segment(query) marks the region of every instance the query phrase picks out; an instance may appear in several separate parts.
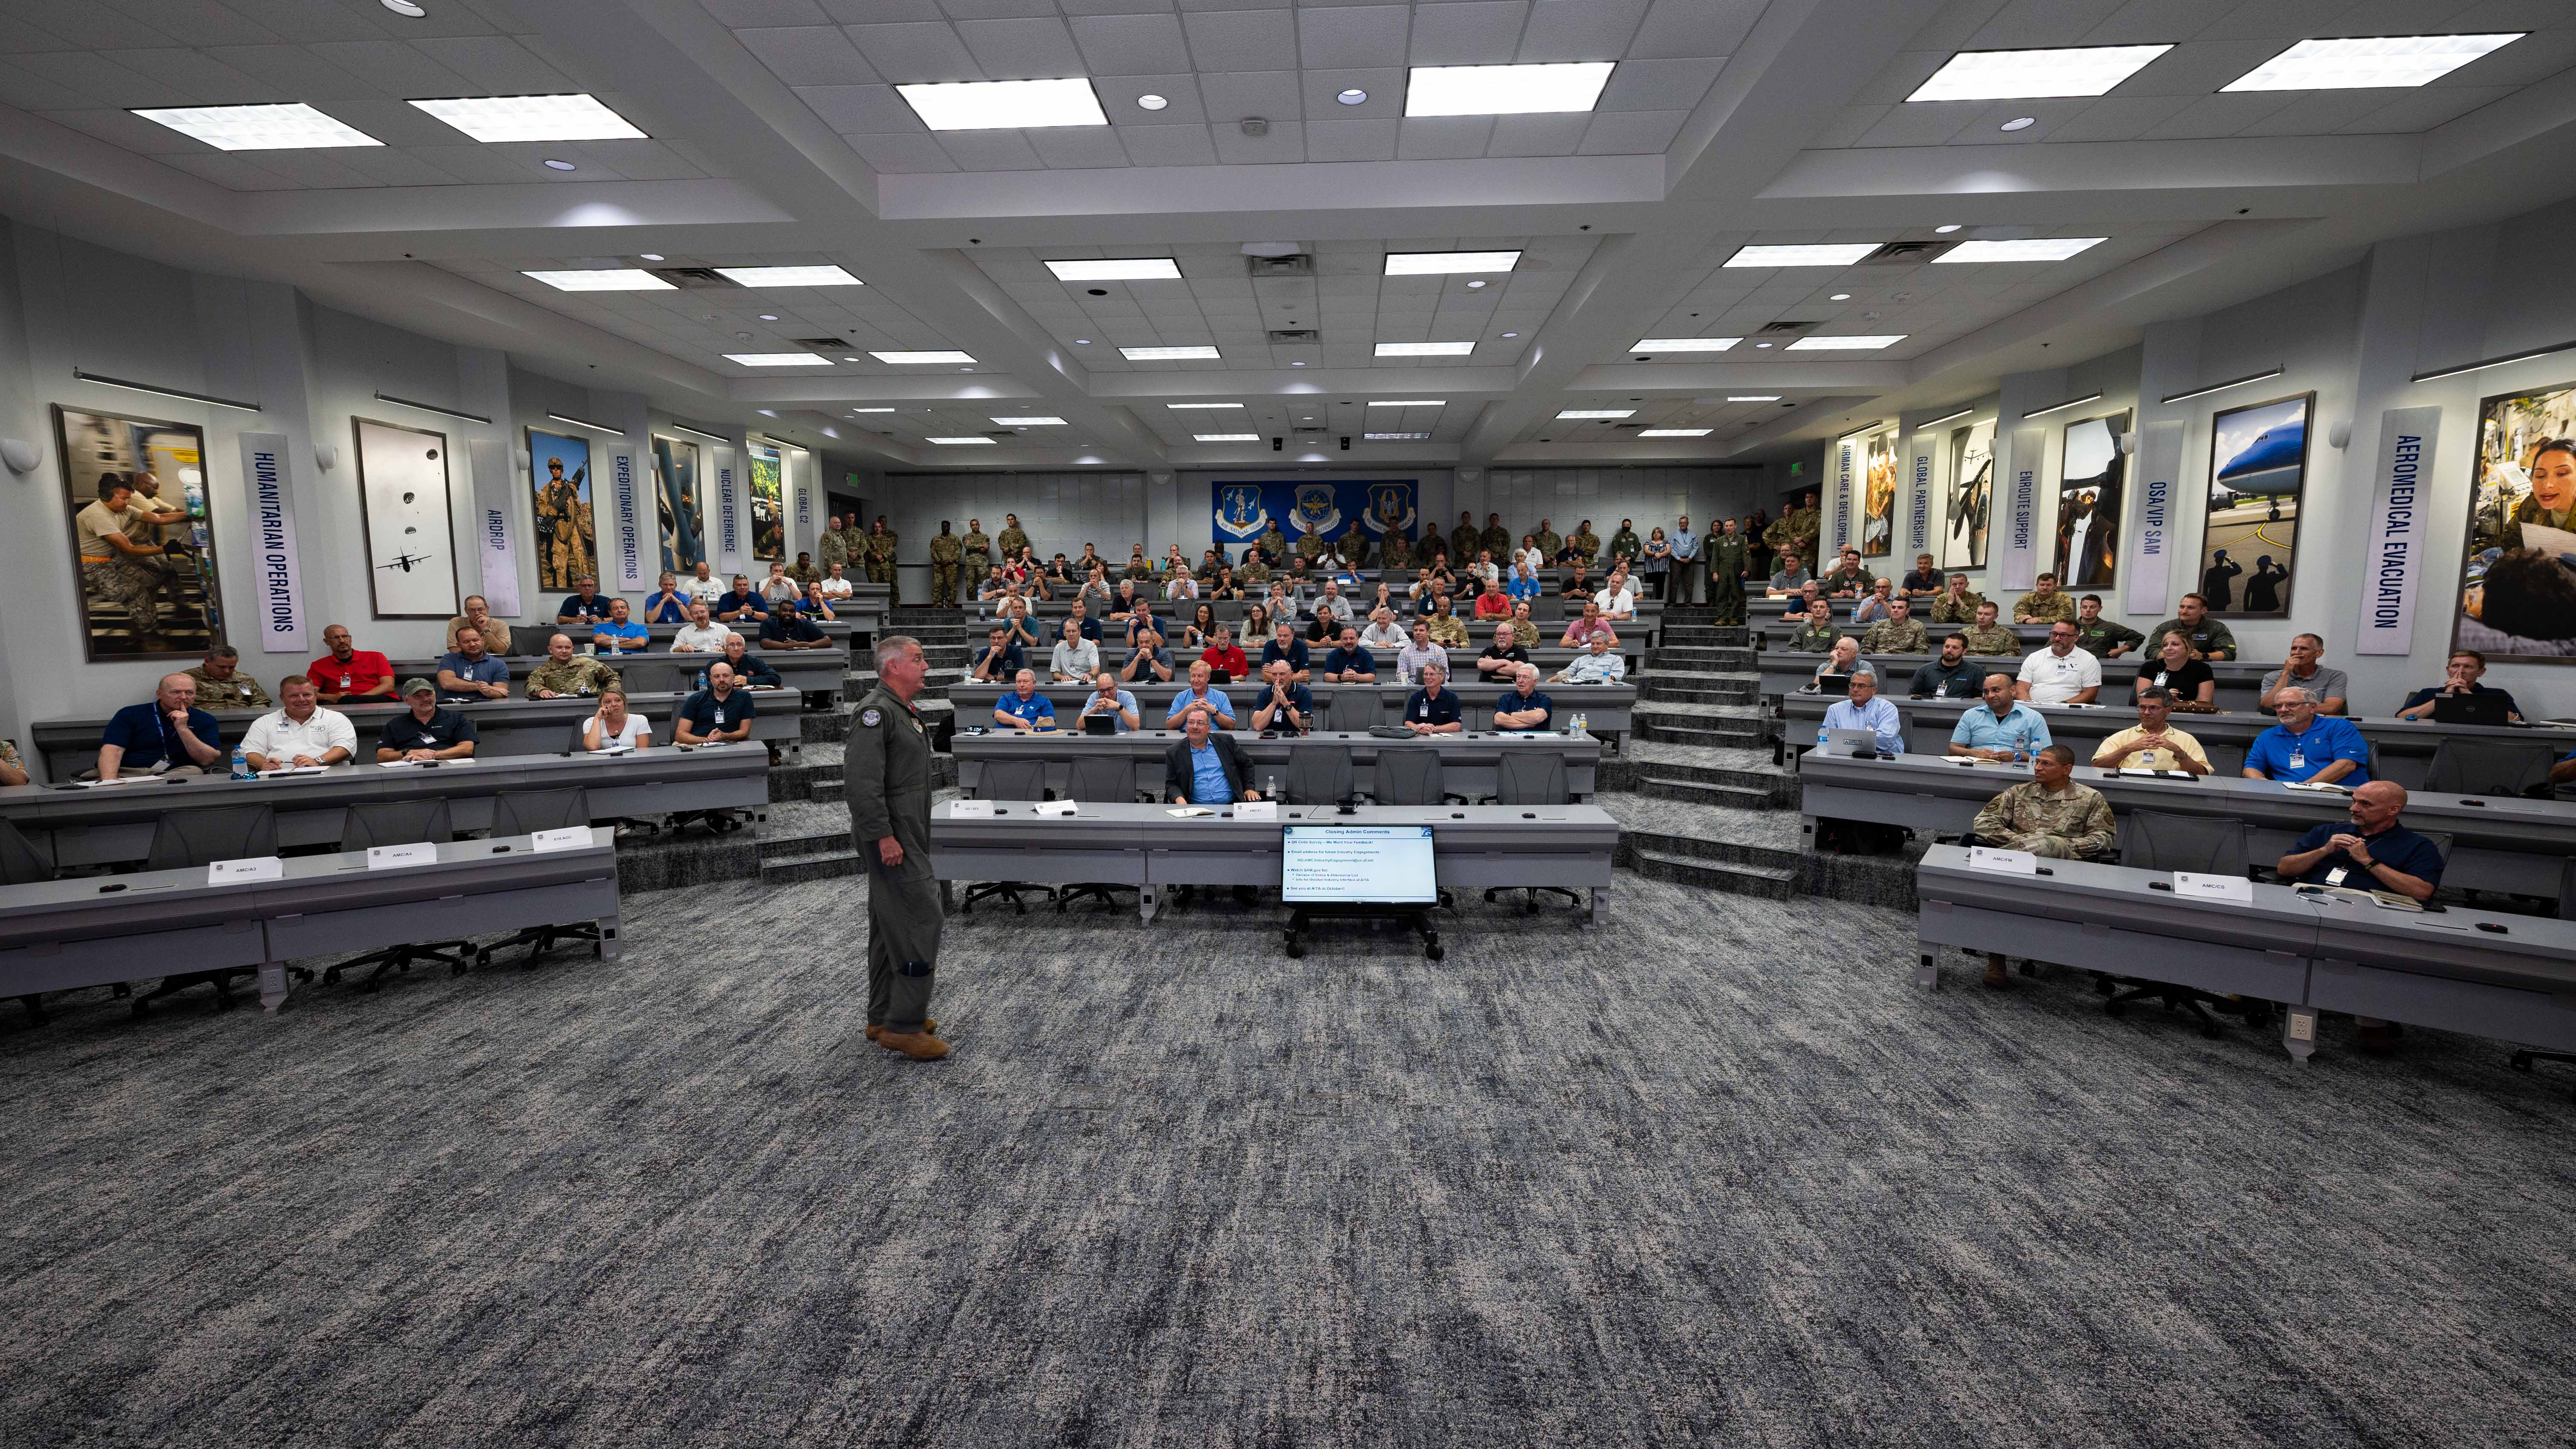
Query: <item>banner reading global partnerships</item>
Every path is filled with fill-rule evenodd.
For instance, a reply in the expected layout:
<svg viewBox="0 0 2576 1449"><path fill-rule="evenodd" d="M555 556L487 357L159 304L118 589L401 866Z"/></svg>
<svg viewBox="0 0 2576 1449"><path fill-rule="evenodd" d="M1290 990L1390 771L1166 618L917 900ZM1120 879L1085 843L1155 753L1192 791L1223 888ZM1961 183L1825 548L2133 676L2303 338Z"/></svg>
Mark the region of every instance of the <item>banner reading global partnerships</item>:
<svg viewBox="0 0 2576 1449"><path fill-rule="evenodd" d="M1908 493L1905 507L1904 562L1910 571L1914 557L1930 550L1935 435L1919 432L1914 438L1910 456Z"/></svg>
<svg viewBox="0 0 2576 1449"><path fill-rule="evenodd" d="M1373 544L1391 532L1420 537L1416 480L1338 480L1327 482L1219 481L1212 484L1212 537L1232 554L1275 525L1292 546L1304 532L1311 531L1328 540L1356 532Z"/></svg>
<svg viewBox="0 0 2576 1449"><path fill-rule="evenodd" d="M2415 598L2426 567L2423 479L2434 455L2440 417L2438 406L2386 410L2373 485L2362 599L2355 653L2398 656L2411 652Z"/></svg>

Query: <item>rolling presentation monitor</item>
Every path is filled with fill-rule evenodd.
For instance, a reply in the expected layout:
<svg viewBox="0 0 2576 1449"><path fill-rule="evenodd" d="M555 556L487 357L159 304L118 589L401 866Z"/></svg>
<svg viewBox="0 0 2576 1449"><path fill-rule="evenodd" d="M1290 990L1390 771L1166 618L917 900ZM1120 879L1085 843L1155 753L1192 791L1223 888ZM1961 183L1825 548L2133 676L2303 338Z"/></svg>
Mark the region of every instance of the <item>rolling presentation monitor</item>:
<svg viewBox="0 0 2576 1449"><path fill-rule="evenodd" d="M1431 826L1290 826L1284 827L1282 901L1292 905L1365 904L1426 905L1438 902Z"/></svg>

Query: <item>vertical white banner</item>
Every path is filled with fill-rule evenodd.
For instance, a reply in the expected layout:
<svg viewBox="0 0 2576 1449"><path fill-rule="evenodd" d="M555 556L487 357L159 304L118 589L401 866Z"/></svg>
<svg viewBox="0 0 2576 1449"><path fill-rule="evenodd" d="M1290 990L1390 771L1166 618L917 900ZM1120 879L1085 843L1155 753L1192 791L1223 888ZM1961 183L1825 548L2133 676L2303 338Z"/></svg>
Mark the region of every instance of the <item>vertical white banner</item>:
<svg viewBox="0 0 2576 1449"><path fill-rule="evenodd" d="M819 532L815 516L815 500L819 487L817 460L809 451L781 447L782 470L792 491L792 537L788 545L789 563L798 552L810 553L818 546Z"/></svg>
<svg viewBox="0 0 2576 1449"><path fill-rule="evenodd" d="M636 449L622 438L609 446L603 480L609 506L609 525L605 541L612 577L606 581L608 593L646 591L652 587L658 555L646 530L648 516Z"/></svg>
<svg viewBox="0 0 2576 1449"><path fill-rule="evenodd" d="M1906 505L1903 555L1907 569L1912 569L1914 556L1931 550L1930 542L1934 493L1935 444L1932 434L1918 434L1910 454L1910 470Z"/></svg>
<svg viewBox="0 0 2576 1449"><path fill-rule="evenodd" d="M729 444L718 444L710 448L710 467L715 486L716 548L715 570L721 577L744 571L742 539L743 508L737 490L738 464L735 450Z"/></svg>
<svg viewBox="0 0 2576 1449"><path fill-rule="evenodd" d="M250 500L259 592L258 618L263 653L303 653L308 650L306 621L300 594L300 574L293 509L293 478L286 434L273 432L245 432L240 435L243 475Z"/></svg>
<svg viewBox="0 0 2576 1449"><path fill-rule="evenodd" d="M1858 439L1854 437L1837 441L1831 487L1831 530L1818 559L1808 561L1812 572L1820 574L1826 571L1826 558L1838 558L1840 550L1852 541L1852 498Z"/></svg>
<svg viewBox="0 0 2576 1449"><path fill-rule="evenodd" d="M2011 446L2005 478L2000 540L1990 545L1990 560L1994 573L1992 584L1996 590L2028 590L2034 586L2042 554L2049 551L2039 516L2041 466L2047 430L2035 426L2015 430L2010 436Z"/></svg>
<svg viewBox="0 0 2576 1449"><path fill-rule="evenodd" d="M2180 485L2185 425L2180 419L2148 424L2137 453L2137 482L2130 520L2128 556L2124 568L2124 611L2164 618L2169 613L2170 562L2183 495Z"/></svg>
<svg viewBox="0 0 2576 1449"><path fill-rule="evenodd" d="M512 501L514 471L510 465L510 450L501 439L478 439L468 441L473 501L472 526L479 567L479 591L485 598L491 615L506 621L520 614L520 575Z"/></svg>
<svg viewBox="0 0 2576 1449"><path fill-rule="evenodd" d="M2438 441L2439 407L2392 409L2383 414L2382 438L2376 456L2364 573L2364 594L2354 652L2373 655L2403 655L2411 652L2415 598L2429 562L2426 551L2427 498L2424 481Z"/></svg>

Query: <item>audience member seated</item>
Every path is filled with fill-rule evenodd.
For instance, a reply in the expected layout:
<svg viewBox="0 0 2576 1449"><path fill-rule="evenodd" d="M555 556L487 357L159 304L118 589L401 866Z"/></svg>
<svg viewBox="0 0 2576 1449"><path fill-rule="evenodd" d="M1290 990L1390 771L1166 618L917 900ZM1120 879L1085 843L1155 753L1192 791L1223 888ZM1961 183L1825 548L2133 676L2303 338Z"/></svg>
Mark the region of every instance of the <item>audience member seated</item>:
<svg viewBox="0 0 2576 1449"><path fill-rule="evenodd" d="M2445 864L2433 842L2399 824L2408 796L2395 782L2375 781L2355 786L2348 809L2350 830L2323 823L2309 829L2276 864L2282 878L2295 883L2394 893L2421 903L2429 900L2439 885ZM2394 1051L2399 1033L2394 1025L2378 1018L2356 1017L2359 1047L2376 1055Z"/></svg>
<svg viewBox="0 0 2576 1449"><path fill-rule="evenodd" d="M722 653L728 639L735 635L729 626L715 622L712 617L711 608L705 601L692 601L689 622L676 631L670 647L672 652L693 652Z"/></svg>
<svg viewBox="0 0 2576 1449"><path fill-rule="evenodd" d="M712 610L725 591L723 584L713 577L708 561L701 560L693 566L692 577L681 584L680 591L691 602L704 602Z"/></svg>
<svg viewBox="0 0 2576 1449"><path fill-rule="evenodd" d="M2144 646L2146 637L2135 630L2101 617L2103 601L2100 595L2087 593L2078 602L2077 645L2099 659L2118 658Z"/></svg>
<svg viewBox="0 0 2576 1449"><path fill-rule="evenodd" d="M147 774L197 774L218 766L222 758L220 729L212 714L195 706L195 681L183 672L162 677L153 700L120 708L104 729L96 767L100 781Z"/></svg>
<svg viewBox="0 0 2576 1449"><path fill-rule="evenodd" d="M1512 601L1496 581L1487 581L1475 597L1472 614L1474 619L1480 622L1492 620L1508 619L1512 612Z"/></svg>
<svg viewBox="0 0 2576 1449"><path fill-rule="evenodd" d="M1291 625L1283 620L1275 626L1271 641L1263 646L1261 661L1265 675L1270 663L1281 660L1288 664L1294 680L1301 684L1308 682L1310 676L1308 647L1305 641L1297 637Z"/></svg>
<svg viewBox="0 0 2576 1449"><path fill-rule="evenodd" d="M1518 670L1529 662L1528 649L1521 644L1512 625L1505 622L1496 626L1491 644L1477 659L1478 678L1487 682L1507 682L1516 677Z"/></svg>
<svg viewBox="0 0 2576 1449"><path fill-rule="evenodd" d="M1014 595L1014 587L1004 575L1003 566L997 563L990 566L985 580L977 587L976 598L982 602L998 601Z"/></svg>
<svg viewBox="0 0 2576 1449"><path fill-rule="evenodd" d="M2169 724L2173 700L2171 691L2150 686L2139 693L2137 703L2139 724L2105 738L2091 762L2097 768L2137 770L2178 771L2195 776L2207 774L2211 769L2205 750L2193 736Z"/></svg>
<svg viewBox="0 0 2576 1449"><path fill-rule="evenodd" d="M1890 618L1890 607L1896 597L1893 592L1893 580L1886 577L1874 577L1870 585L1869 592L1860 598L1851 615L1854 626L1870 625Z"/></svg>
<svg viewBox="0 0 2576 1449"><path fill-rule="evenodd" d="M1606 638L1614 647L1620 642L1615 627L1602 616L1598 603L1587 597L1582 602L1580 615L1569 620L1560 638L1560 647L1578 648L1586 646L1594 637Z"/></svg>
<svg viewBox="0 0 2576 1449"><path fill-rule="evenodd" d="M1864 675L1875 676L1876 670L1874 663L1860 655L1857 641L1846 635L1835 639L1826 659L1819 664L1811 677L1811 681L1819 681L1829 676L1849 678Z"/></svg>
<svg viewBox="0 0 2576 1449"><path fill-rule="evenodd" d="M823 579L805 581L796 602L799 612L808 618L818 622L837 622L838 616L832 598L825 592Z"/></svg>
<svg viewBox="0 0 2576 1449"><path fill-rule="evenodd" d="M1129 650L1120 670L1120 677L1129 682L1168 682L1176 675L1174 659L1158 626L1149 618L1143 618L1132 637Z"/></svg>
<svg viewBox="0 0 2576 1449"><path fill-rule="evenodd" d="M1398 682L1407 685L1418 685L1420 670L1428 664L1438 663L1445 678L1451 666L1447 649L1432 640L1429 620L1417 618L1412 623L1409 640L1396 654L1396 669Z"/></svg>
<svg viewBox="0 0 2576 1449"><path fill-rule="evenodd" d="M380 728L374 759L380 764L399 762L417 763L471 757L477 750L478 730L472 721L459 711L438 705L435 686L428 678L414 678L402 684L402 698L408 707L387 719Z"/></svg>
<svg viewBox="0 0 2576 1449"><path fill-rule="evenodd" d="M1314 717L1314 708L1311 692L1306 685L1296 682L1286 660L1273 660L1263 667L1259 693L1251 719L1251 728L1266 733L1289 735L1303 734L1310 728Z"/></svg>
<svg viewBox="0 0 2576 1449"><path fill-rule="evenodd" d="M1077 719L1083 720L1103 716L1113 719L1115 734L1127 734L1139 728L1141 722L1137 701L1132 693L1120 687L1118 677L1105 669L1096 672L1094 692L1087 697Z"/></svg>
<svg viewBox="0 0 2576 1449"><path fill-rule="evenodd" d="M446 650L456 649L456 636L461 628L471 626L482 632L486 652L504 656L511 652L511 636L508 624L490 617L488 604L483 595L468 595L463 602L463 613L448 620L444 636Z"/></svg>
<svg viewBox="0 0 2576 1449"><path fill-rule="evenodd" d="M994 724L1005 730L1017 732L1033 732L1055 728L1055 709L1050 699L1038 692L1035 671L1023 668L1014 676L1013 688L1000 697L992 712Z"/></svg>
<svg viewBox="0 0 2576 1449"><path fill-rule="evenodd" d="M1947 750L1948 755L2000 762L2015 762L2029 759L2034 751L2053 744L2046 720L2039 712L2015 698L2013 678L1997 673L1986 676L1982 692L1983 704L1964 710Z"/></svg>
<svg viewBox="0 0 2576 1449"><path fill-rule="evenodd" d="M844 564L834 562L827 570L824 577L817 584L818 590L825 599L836 602L850 599L855 593L854 583L846 577Z"/></svg>
<svg viewBox="0 0 2576 1449"><path fill-rule="evenodd" d="M1897 584L1897 592L1919 606L1925 605L1945 590L1945 578L1941 571L1934 567L1933 555L1920 552L1916 557L1914 568L1905 574Z"/></svg>
<svg viewBox="0 0 2576 1449"><path fill-rule="evenodd" d="M566 598L559 607L556 619L557 624L573 624L592 625L608 617L608 599L597 592L597 582L594 576L584 575L575 579L575 592ZM451 630L450 639L451 652L455 650L454 640L455 630Z"/></svg>
<svg viewBox="0 0 2576 1449"><path fill-rule="evenodd" d="M611 600L609 618L595 627L590 636L595 647L610 654L648 651L653 646L649 628L631 618L627 601L620 597Z"/></svg>
<svg viewBox="0 0 2576 1449"><path fill-rule="evenodd" d="M592 657L575 655L571 638L560 631L548 639L546 660L532 670L525 683L525 696L533 700L597 694L607 689L622 687L622 680L616 671Z"/></svg>
<svg viewBox="0 0 2576 1449"><path fill-rule="evenodd" d="M1008 601L1002 621L1013 642L1025 651L1035 652L1048 646L1041 640L1024 599L1014 598Z"/></svg>
<svg viewBox="0 0 2576 1449"><path fill-rule="evenodd" d="M1840 549L1836 567L1821 577L1820 581L1829 597L1858 599L1872 592L1876 580L1863 563L1858 547L1846 545Z"/></svg>
<svg viewBox="0 0 2576 1449"><path fill-rule="evenodd" d="M240 744L247 763L256 771L336 765L351 760L357 744L354 726L344 714L318 705L318 692L304 676L289 676L280 682L281 707L254 720Z"/></svg>
<svg viewBox="0 0 2576 1449"><path fill-rule="evenodd" d="M1373 653L1359 642L1357 632L1346 624L1340 631L1336 646L1327 652L1320 671L1323 682L1363 684L1376 683L1376 661Z"/></svg>
<svg viewBox="0 0 2576 1449"><path fill-rule="evenodd" d="M2168 630L2156 635L2157 651L2143 658L2132 688L2140 696L2149 688L2164 688L2173 695L2176 708L2210 710L2214 697L2215 675L2207 664L2192 656L2188 635L2179 630Z"/></svg>
<svg viewBox="0 0 2576 1449"><path fill-rule="evenodd" d="M1920 621L1911 617L1911 603L1904 597L1898 596L1886 600L1887 616L1871 624L1862 637L1861 648L1871 654L1901 653L1906 654L1926 654L1930 649L1928 631Z"/></svg>
<svg viewBox="0 0 2576 1449"><path fill-rule="evenodd" d="M2258 735L2248 750L2243 777L2286 783L2338 784L2350 789L2368 781L2368 746L2358 728L2346 718L2320 715L2306 691L2292 685L2275 692L2273 711L2280 722Z"/></svg>
<svg viewBox="0 0 2576 1449"><path fill-rule="evenodd" d="M769 563L767 575L761 582L758 592L765 605L773 606L794 601L801 592L796 579L790 576L787 566L782 560Z"/></svg>
<svg viewBox="0 0 2576 1449"><path fill-rule="evenodd" d="M1516 603L1522 603L1540 598L1543 593L1543 586L1531 564L1523 563L1515 566L1505 585L1505 591L1508 597Z"/></svg>
<svg viewBox="0 0 2576 1449"><path fill-rule="evenodd" d="M1373 650L1401 650L1409 640L1409 631L1397 624L1391 609L1382 608L1371 613L1367 627L1358 633L1359 642Z"/></svg>
<svg viewBox="0 0 2576 1449"><path fill-rule="evenodd" d="M1968 575L1963 572L1954 572L1948 575L1946 590L1933 600L1929 611L1931 622L1937 625L1966 625L1977 621L1977 608L1988 601L1968 588Z"/></svg>
<svg viewBox="0 0 2576 1449"><path fill-rule="evenodd" d="M273 708L275 702L255 678L239 670L239 652L231 645L217 644L208 650L202 663L182 672L197 682L196 699L200 708Z"/></svg>
<svg viewBox="0 0 2576 1449"><path fill-rule="evenodd" d="M1214 716L1217 728L1229 731L1237 727L1234 707L1224 690L1211 685L1212 670L1201 660L1190 664L1188 673L1189 687L1178 693L1167 711L1166 728L1193 706L1210 711Z"/></svg>
<svg viewBox="0 0 2576 1449"><path fill-rule="evenodd" d="M1009 640L1006 629L996 624L988 632L987 642L974 657L968 669L968 678L974 681L1007 684L1026 666L1022 651Z"/></svg>
<svg viewBox="0 0 2576 1449"><path fill-rule="evenodd" d="M1568 570L1558 591L1561 596L1568 599L1590 600L1597 591L1596 583L1590 577L1589 564L1577 561Z"/></svg>
<svg viewBox="0 0 2576 1449"><path fill-rule="evenodd" d="M825 649L832 647L832 642L816 622L807 616L797 600L792 597L776 601L769 616L761 623L758 640L763 649L796 650Z"/></svg>
<svg viewBox="0 0 2576 1449"><path fill-rule="evenodd" d="M2089 704L2098 700L2102 676L2098 660L2075 645L2075 624L2063 619L2052 626L2049 646L2030 654L2021 664L2015 690L2017 697L2042 705Z"/></svg>
<svg viewBox="0 0 2576 1449"><path fill-rule="evenodd" d="M2117 829L2109 802L2095 789L2072 781L2073 753L2067 746L2049 744L2031 756L2032 780L2008 787L1980 810L1970 826L1970 838L1989 847L2014 850L2055 859L2097 859L2109 852ZM1983 979L1992 988L2010 984L2001 953L1989 953Z"/></svg>
<svg viewBox="0 0 2576 1449"><path fill-rule="evenodd" d="M690 597L680 589L673 573L665 572L659 576L656 589L647 598L643 606L642 621L648 624L679 624L688 621Z"/></svg>
<svg viewBox="0 0 2576 1449"><path fill-rule="evenodd" d="M1422 666L1419 686L1409 695L1401 721L1418 736L1457 733L1463 729L1461 705L1455 693L1446 689L1447 671L1444 661L1431 661Z"/></svg>
<svg viewBox="0 0 2576 1449"><path fill-rule="evenodd" d="M1592 640L1586 652L1578 656L1550 678L1550 682L1580 685L1602 685L1622 683L1625 679L1626 664L1624 656L1612 650L1609 640L1596 636Z"/></svg>
<svg viewBox="0 0 2576 1449"><path fill-rule="evenodd" d="M311 662L303 672L316 684L321 703L336 705L348 701L391 700L396 685L388 659L378 651L355 651L349 629L334 623L322 631L327 654Z"/></svg>
<svg viewBox="0 0 2576 1449"><path fill-rule="evenodd" d="M1810 604L1805 623L1791 632L1785 652L1829 652L1843 637L1832 623L1831 604L1820 596Z"/></svg>
<svg viewBox="0 0 2576 1449"><path fill-rule="evenodd" d="M2077 613L2074 601L2058 589L2058 578L2052 573L2042 573L2037 576L2034 589L2020 597L2013 606L2013 623L2018 624L2050 624L2075 621Z"/></svg>
<svg viewBox="0 0 2576 1449"><path fill-rule="evenodd" d="M2149 639L2160 639L2166 632L2181 631L2191 645L2195 656L2203 659L2224 661L2236 658L2236 644L2226 623L2207 617L2205 597L2197 592L2184 594L2177 603L2177 617L2164 621L2148 632Z"/></svg>
<svg viewBox="0 0 2576 1449"><path fill-rule="evenodd" d="M507 698L509 693L509 670L505 663L485 652L480 632L470 626L457 631L457 649L442 656L434 672L444 702L476 701Z"/></svg>
<svg viewBox="0 0 2576 1449"><path fill-rule="evenodd" d="M1795 552L1783 551L1776 556L1776 568L1768 580L1766 592L1774 597L1798 593L1812 579Z"/></svg>
<svg viewBox="0 0 2576 1449"><path fill-rule="evenodd" d="M1637 595L1626 566L1622 564L1614 566L1603 588L1593 596L1602 617L1614 623L1634 619Z"/></svg>
<svg viewBox="0 0 2576 1449"><path fill-rule="evenodd" d="M1866 729L1874 733L1876 749L1883 754L1893 756L1904 752L1904 725L1901 715L1891 703L1878 695L1878 679L1874 673L1863 671L1850 675L1847 697L1836 701L1826 709L1823 725L1825 730Z"/></svg>
<svg viewBox="0 0 2576 1449"><path fill-rule="evenodd" d="M1944 637L1938 658L1919 667L1912 677L1908 693L1915 698L1973 698L1982 693L1984 674L1980 667L1967 662L1965 641L1956 632Z"/></svg>
<svg viewBox="0 0 2576 1449"><path fill-rule="evenodd" d="M686 745L729 744L748 740L757 713L752 692L736 687L736 676L730 664L719 661L708 668L708 686L684 699L675 720L675 744ZM718 830L740 828L740 816L730 811L709 811L708 818Z"/></svg>
<svg viewBox="0 0 2576 1449"><path fill-rule="evenodd" d="M1184 738L1166 749L1166 778L1176 784L1172 804L1216 806L1260 799L1258 792L1247 788L1248 769L1233 738L1212 717L1209 708L1201 706L1189 708L1182 720Z"/></svg>
<svg viewBox="0 0 2576 1449"><path fill-rule="evenodd" d="M2344 671L2320 664L2325 644L2320 635L2305 632L2294 636L2284 668L2264 674L2258 701L2260 708L2271 709L2278 691L2285 686L2301 689L2317 706L2319 714L2346 715L2350 684Z"/></svg>
<svg viewBox="0 0 2576 1449"><path fill-rule="evenodd" d="M1213 675L1222 675L1226 681L1248 680L1251 670L1251 663L1244 650L1233 641L1233 631L1231 625L1220 623L1214 627L1209 645L1202 650L1198 658L1209 665Z"/></svg>
<svg viewBox="0 0 2576 1449"><path fill-rule="evenodd" d="M731 624L756 623L766 619L769 611L763 597L751 587L747 574L732 575L732 587L715 602L714 614L717 621Z"/></svg>
<svg viewBox="0 0 2576 1449"><path fill-rule="evenodd" d="M765 660L749 652L744 637L737 633L729 635L724 644L723 660L731 668L738 688L748 691L781 689L785 687L783 677ZM711 687L711 670L702 673L698 681L700 688Z"/></svg>
<svg viewBox="0 0 2576 1449"><path fill-rule="evenodd" d="M1498 701L1492 719L1497 732L1524 733L1548 732L1552 722L1553 706L1550 697L1537 689L1540 677L1538 669L1533 665L1523 663L1517 666L1513 691L1504 695Z"/></svg>
<svg viewBox="0 0 2576 1449"><path fill-rule="evenodd" d="M2397 717L2411 720L2430 719L2440 698L2479 695L2501 696L2508 720L2520 722L2523 718L2510 691L2483 685L2480 681L2486 670L2486 657L2475 649L2454 650L2447 661L2445 684L2425 687L2411 693L2397 712Z"/></svg>

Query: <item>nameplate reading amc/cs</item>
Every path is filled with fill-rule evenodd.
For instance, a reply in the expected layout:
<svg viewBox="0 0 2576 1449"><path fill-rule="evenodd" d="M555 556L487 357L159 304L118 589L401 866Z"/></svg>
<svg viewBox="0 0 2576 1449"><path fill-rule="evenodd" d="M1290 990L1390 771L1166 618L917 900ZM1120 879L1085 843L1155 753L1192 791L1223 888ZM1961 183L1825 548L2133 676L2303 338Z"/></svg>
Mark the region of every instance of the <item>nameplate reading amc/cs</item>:
<svg viewBox="0 0 2576 1449"><path fill-rule="evenodd" d="M2176 896L2249 905L2253 903L2252 881L2242 875L2204 874L2177 871L2172 878Z"/></svg>

